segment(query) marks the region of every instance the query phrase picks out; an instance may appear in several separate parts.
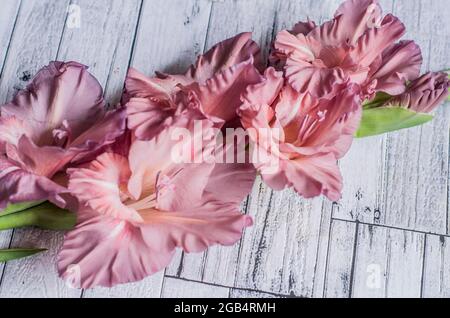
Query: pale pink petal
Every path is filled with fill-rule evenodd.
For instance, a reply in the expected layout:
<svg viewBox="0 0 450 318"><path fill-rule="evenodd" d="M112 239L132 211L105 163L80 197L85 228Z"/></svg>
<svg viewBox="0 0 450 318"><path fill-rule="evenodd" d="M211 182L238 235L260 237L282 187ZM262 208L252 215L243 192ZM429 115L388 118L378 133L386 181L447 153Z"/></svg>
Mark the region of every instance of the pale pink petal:
<svg viewBox="0 0 450 318"><path fill-rule="evenodd" d="M108 287L120 284L138 281L165 268L169 263L175 251L173 243L169 241L169 236L165 229L156 225L135 225L126 221L99 214L85 207L78 212L78 223L75 229L66 234L64 244L58 256L58 271L65 280L75 288L90 288L99 286Z"/></svg>
<svg viewBox="0 0 450 318"><path fill-rule="evenodd" d="M140 221L141 219L136 211L128 207L121 202L127 198L127 193L122 191L126 189L131 173L128 164L128 160L120 155L109 153L105 153L100 156L94 161L84 168L69 169L68 172L70 176L69 189L73 195L77 197L81 204L86 205L98 213L104 215L112 217L119 220Z"/></svg>
<svg viewBox="0 0 450 318"><path fill-rule="evenodd" d="M43 201L48 200L60 206L64 206L65 202L61 196L62 193L67 192L66 188L60 186L49 179L48 178L36 175L25 170L13 162L4 157L0 157L0 211L5 208L8 204L12 204L24 202L37 201Z"/></svg>
<svg viewBox="0 0 450 318"><path fill-rule="evenodd" d="M38 145L51 145L53 141L53 131L62 126L65 120L69 123L75 137L79 135L92 125L104 112L103 92L101 86L95 78L87 72L87 67L75 62L64 63L60 62L53 62L41 70L26 89L19 92L11 102L1 108L1 114L6 117L13 116L28 123L30 131L30 138Z"/></svg>
<svg viewBox="0 0 450 318"><path fill-rule="evenodd" d="M299 159L289 161L286 165L286 174L287 178L292 184L297 193L306 198L312 198L323 194L331 200L334 201L340 200L342 188L342 177L339 171L336 158L333 154L318 154L312 157L298 158Z"/></svg>
<svg viewBox="0 0 450 318"><path fill-rule="evenodd" d="M165 106L155 101L144 98L131 98L127 104L126 107L128 118L128 128L134 132L135 136L141 140L150 140L171 124L175 115L176 109L169 105Z"/></svg>
<svg viewBox="0 0 450 318"><path fill-rule="evenodd" d="M20 139L23 135L27 135L28 131L27 124L26 126L25 122L13 116L11 117L0 117L0 154L4 154L6 151L6 145L8 144L12 146L17 147Z"/></svg>

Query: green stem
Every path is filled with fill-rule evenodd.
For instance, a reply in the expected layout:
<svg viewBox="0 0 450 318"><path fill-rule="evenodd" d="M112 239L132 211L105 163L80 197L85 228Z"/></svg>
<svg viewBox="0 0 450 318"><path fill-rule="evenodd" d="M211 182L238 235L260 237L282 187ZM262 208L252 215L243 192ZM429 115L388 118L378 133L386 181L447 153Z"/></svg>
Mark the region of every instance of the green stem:
<svg viewBox="0 0 450 318"><path fill-rule="evenodd" d="M41 252L46 251L46 249L12 249L8 250L0 250L0 263L22 258L34 255Z"/></svg>
<svg viewBox="0 0 450 318"><path fill-rule="evenodd" d="M76 220L76 215L73 213L57 207L49 202L45 202L44 204L38 205L26 210L19 212L7 214L0 214L0 230L4 230L23 227L34 226L50 230L70 230L75 226Z"/></svg>

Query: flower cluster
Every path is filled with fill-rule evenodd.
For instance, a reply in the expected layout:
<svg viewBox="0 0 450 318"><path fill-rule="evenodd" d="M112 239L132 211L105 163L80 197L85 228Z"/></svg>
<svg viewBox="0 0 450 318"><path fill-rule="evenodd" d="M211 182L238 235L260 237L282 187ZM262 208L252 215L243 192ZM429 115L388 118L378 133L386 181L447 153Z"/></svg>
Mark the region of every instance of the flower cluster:
<svg viewBox="0 0 450 318"><path fill-rule="evenodd" d="M220 43L198 58L197 62L182 74L158 74L150 78L134 69L129 70L121 103L114 110L106 111L102 87L85 66L74 62L53 62L39 71L29 86L18 93L12 101L0 108L0 209L12 211L17 204L48 201L57 206L77 213L76 226L67 233L57 262L60 275L77 287L111 286L140 280L165 268L170 262L177 247L186 252L201 252L213 245L231 245L239 240L245 228L252 225L252 218L240 212L240 204L252 189L257 173L274 191L293 187L299 195L309 198L321 195L337 201L342 193L342 178L337 163L348 151L355 136L369 136L423 123L432 117L428 114L447 98L450 82L446 73L429 73L419 77L422 60L420 49L413 41L398 41L406 31L404 25L393 15L383 15L376 0L348 0L340 6L332 20L318 26L314 21L300 22L291 30L283 30L276 37L268 66L262 61L258 45L252 41L250 33L243 33ZM243 153L243 160L194 160L211 149L216 152L226 150L234 154ZM222 133L238 129L246 132L246 136L223 141ZM194 161L178 160L175 149Z"/></svg>

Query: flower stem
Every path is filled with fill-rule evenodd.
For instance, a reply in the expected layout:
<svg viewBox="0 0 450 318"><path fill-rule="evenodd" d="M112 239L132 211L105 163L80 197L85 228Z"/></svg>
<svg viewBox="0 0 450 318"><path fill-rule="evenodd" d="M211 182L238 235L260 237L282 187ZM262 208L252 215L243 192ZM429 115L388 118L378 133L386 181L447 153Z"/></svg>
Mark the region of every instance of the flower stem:
<svg viewBox="0 0 450 318"><path fill-rule="evenodd" d="M31 226L35 226L43 229L54 230L69 230L73 228L76 222L76 214L55 206L47 201L45 203L32 207L26 210L14 213L4 214L0 214L0 230L4 230Z"/></svg>

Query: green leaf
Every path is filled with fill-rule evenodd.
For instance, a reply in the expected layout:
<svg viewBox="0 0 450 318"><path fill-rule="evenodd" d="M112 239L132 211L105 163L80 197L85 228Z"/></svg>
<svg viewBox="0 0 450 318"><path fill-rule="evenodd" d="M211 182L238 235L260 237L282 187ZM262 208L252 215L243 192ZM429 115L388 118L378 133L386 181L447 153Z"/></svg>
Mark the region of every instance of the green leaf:
<svg viewBox="0 0 450 318"><path fill-rule="evenodd" d="M15 204L11 204L7 206L7 208L0 212L0 215L3 215L10 214L22 211L37 206L41 204L46 201L36 201L32 202L26 202Z"/></svg>
<svg viewBox="0 0 450 318"><path fill-rule="evenodd" d="M373 136L389 132L421 125L432 120L433 116L429 114L419 113L400 107L394 107L390 106L388 107L384 107L364 109L361 124L356 134L357 139L358 138Z"/></svg>
<svg viewBox="0 0 450 318"><path fill-rule="evenodd" d="M54 230L70 230L75 226L76 220L76 214L60 208L48 202L42 204L23 211L4 215L0 215L0 230L3 230L31 226L35 226L43 229Z"/></svg>
<svg viewBox="0 0 450 318"><path fill-rule="evenodd" d="M5 262L13 260L31 256L41 252L46 251L46 249L10 249L8 250L0 250L0 262Z"/></svg>
<svg viewBox="0 0 450 318"><path fill-rule="evenodd" d="M386 93L382 92L378 92L375 97L375 98L369 101L367 101L364 103L363 104L363 109L369 109L383 106L385 103L389 101L392 97L392 96Z"/></svg>

